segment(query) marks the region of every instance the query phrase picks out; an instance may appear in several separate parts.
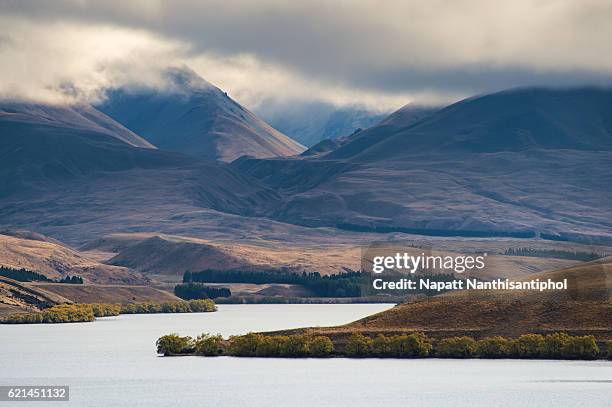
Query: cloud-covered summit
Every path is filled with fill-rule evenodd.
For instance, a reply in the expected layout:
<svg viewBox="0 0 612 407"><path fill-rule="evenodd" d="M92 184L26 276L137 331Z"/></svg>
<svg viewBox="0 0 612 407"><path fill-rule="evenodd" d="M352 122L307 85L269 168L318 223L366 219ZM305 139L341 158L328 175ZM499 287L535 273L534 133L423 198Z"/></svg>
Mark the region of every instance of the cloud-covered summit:
<svg viewBox="0 0 612 407"><path fill-rule="evenodd" d="M249 1L94 1L81 0L46 2L24 1L3 1L0 5L0 95L8 96L57 98L58 93L94 98L102 87L133 82L157 83L156 71L179 61L195 68L198 73L251 107L266 99L317 100L344 105L358 102L373 107L388 109L413 100L423 103L439 103L478 93L519 86L540 85L550 86L607 85L612 82L612 55L608 50L612 32L612 3L604 0L580 0L491 2L485 0L435 1L311 1L307 2Z"/></svg>

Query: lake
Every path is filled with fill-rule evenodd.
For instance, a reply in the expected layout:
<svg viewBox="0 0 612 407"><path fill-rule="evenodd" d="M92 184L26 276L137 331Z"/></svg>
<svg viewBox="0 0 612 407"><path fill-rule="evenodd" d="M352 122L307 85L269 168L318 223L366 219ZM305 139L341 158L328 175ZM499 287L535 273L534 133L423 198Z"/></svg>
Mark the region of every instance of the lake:
<svg viewBox="0 0 612 407"><path fill-rule="evenodd" d="M173 332L194 336L202 332L219 333L225 335L308 326L328 326L341 324L390 308L389 304L326 304L322 305L221 305L216 313L186 314L126 315L99 319L92 323L49 325L0 325L0 385L70 385L70 403L57 402L51 405L111 407L160 406L315 406L438 406L442 405L465 406L610 406L612 402L612 363L604 361L448 360L444 359L399 360L383 359L289 359L176 357L166 358L155 355L155 340L161 335ZM17 406L44 405L40 402L19 402Z"/></svg>

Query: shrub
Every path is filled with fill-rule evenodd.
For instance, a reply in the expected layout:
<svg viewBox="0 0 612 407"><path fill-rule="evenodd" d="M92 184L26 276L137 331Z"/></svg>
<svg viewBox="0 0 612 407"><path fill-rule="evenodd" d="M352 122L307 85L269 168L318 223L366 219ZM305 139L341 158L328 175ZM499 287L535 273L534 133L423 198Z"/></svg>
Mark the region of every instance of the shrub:
<svg viewBox="0 0 612 407"><path fill-rule="evenodd" d="M189 306L192 312L212 312L216 311L216 307L214 302L212 300L208 299L203 299L201 300L192 300L188 301Z"/></svg>
<svg viewBox="0 0 612 407"><path fill-rule="evenodd" d="M426 357L432 352L432 346L427 337L421 333L414 333L407 335L400 335L392 337L390 342L391 354L398 357Z"/></svg>
<svg viewBox="0 0 612 407"><path fill-rule="evenodd" d="M544 340L544 356L551 358L563 358L567 350L568 346L572 340L572 337L565 333L554 333L546 336Z"/></svg>
<svg viewBox="0 0 612 407"><path fill-rule="evenodd" d="M606 343L607 358L611 360L612 360L612 340L608 340Z"/></svg>
<svg viewBox="0 0 612 407"><path fill-rule="evenodd" d="M257 348L264 338L262 334L248 333L249 334L238 336L230 337L229 342L229 346L228 351L230 355L237 356L256 356Z"/></svg>
<svg viewBox="0 0 612 407"><path fill-rule="evenodd" d="M156 341L157 351L158 354L162 354L166 356L173 354L179 354L192 353L194 350L194 345L193 340L190 336L182 337L178 336L178 334L172 333L174 334L165 335L161 337Z"/></svg>
<svg viewBox="0 0 612 407"><path fill-rule="evenodd" d="M380 334L373 338L371 351L373 355L381 357L390 356L392 353L391 343L392 341L390 337Z"/></svg>
<svg viewBox="0 0 612 407"><path fill-rule="evenodd" d="M593 336L578 336L576 337L570 337L569 343L563 348L563 357L567 358L576 359L595 359L599 354L600 350Z"/></svg>
<svg viewBox="0 0 612 407"><path fill-rule="evenodd" d="M472 338L463 336L461 337L455 337L442 339L436 346L436 354L437 356L453 358L464 358L473 357L476 353L477 348L476 341Z"/></svg>
<svg viewBox="0 0 612 407"><path fill-rule="evenodd" d="M23 314L16 314L8 316L3 322L10 324L24 324L43 323L43 313L25 313Z"/></svg>
<svg viewBox="0 0 612 407"><path fill-rule="evenodd" d="M498 336L494 337L488 337L477 341L476 348L476 352L480 357L485 358L501 358L509 356L511 351L511 341L503 337Z"/></svg>
<svg viewBox="0 0 612 407"><path fill-rule="evenodd" d="M91 305L87 304L59 304L61 305L56 305L43 311L42 315L43 323L55 323L78 322L86 322L93 321L95 318Z"/></svg>
<svg viewBox="0 0 612 407"><path fill-rule="evenodd" d="M521 358L538 358L546 355L546 345L544 337L539 334L526 334L520 336L512 342L512 355Z"/></svg>
<svg viewBox="0 0 612 407"><path fill-rule="evenodd" d="M261 357L277 357L281 355L281 349L284 345L289 339L287 336L264 336L257 345L256 352L256 356Z"/></svg>
<svg viewBox="0 0 612 407"><path fill-rule="evenodd" d="M223 342L223 337L220 335L201 334L196 338L194 346L195 348L195 352L206 356L214 356L218 355L222 353L222 349L221 345Z"/></svg>
<svg viewBox="0 0 612 407"><path fill-rule="evenodd" d="M325 336L315 336L309 340L308 346L309 350L311 356L318 357L323 357L331 355L333 353L334 349L333 343L329 337Z"/></svg>
<svg viewBox="0 0 612 407"><path fill-rule="evenodd" d="M373 340L361 334L355 333L350 336L345 348L345 354L350 357L362 357L370 355L372 351Z"/></svg>
<svg viewBox="0 0 612 407"><path fill-rule="evenodd" d="M287 357L301 357L309 355L309 347L308 338L303 335L289 335L286 341L283 342L280 347L280 355Z"/></svg>
<svg viewBox="0 0 612 407"><path fill-rule="evenodd" d="M122 310L121 304L111 304L99 303L95 303L91 305L92 309L95 317L115 316L120 314Z"/></svg>

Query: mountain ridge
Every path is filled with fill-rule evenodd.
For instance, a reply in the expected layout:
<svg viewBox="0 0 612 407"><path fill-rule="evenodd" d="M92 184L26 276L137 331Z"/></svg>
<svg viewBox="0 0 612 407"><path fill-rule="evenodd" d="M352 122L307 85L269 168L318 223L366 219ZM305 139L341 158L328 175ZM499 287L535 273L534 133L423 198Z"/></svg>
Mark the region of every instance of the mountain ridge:
<svg viewBox="0 0 612 407"><path fill-rule="evenodd" d="M104 101L96 107L128 128L141 135L159 148L183 153L205 158L230 162L244 155L262 158L298 154L304 150L303 146L276 130L232 99L223 91L207 82L192 71L185 67L170 70L167 75L170 87L160 90L142 88L138 89L122 88L109 90Z"/></svg>

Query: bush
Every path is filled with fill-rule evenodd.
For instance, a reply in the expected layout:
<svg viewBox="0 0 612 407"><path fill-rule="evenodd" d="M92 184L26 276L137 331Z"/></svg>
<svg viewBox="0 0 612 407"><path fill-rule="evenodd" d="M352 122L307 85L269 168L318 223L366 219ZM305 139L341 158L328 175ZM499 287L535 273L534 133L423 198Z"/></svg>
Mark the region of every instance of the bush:
<svg viewBox="0 0 612 407"><path fill-rule="evenodd" d="M60 304L47 309L42 312L42 323L57 323L80 322L86 322L93 321L95 318L91 305L87 304Z"/></svg>
<svg viewBox="0 0 612 407"><path fill-rule="evenodd" d="M262 334L249 333L245 335L237 336L230 337L228 351L230 355L237 356L243 356L250 357L257 356L257 348L264 338Z"/></svg>
<svg viewBox="0 0 612 407"><path fill-rule="evenodd" d="M464 336L460 337L455 337L442 339L436 346L436 355L441 357L458 358L468 358L476 355L477 346L476 341L472 338Z"/></svg>
<svg viewBox="0 0 612 407"><path fill-rule="evenodd" d="M264 336L257 345L256 356L261 357L277 357L281 356L281 349L289 339L287 336Z"/></svg>
<svg viewBox="0 0 612 407"><path fill-rule="evenodd" d="M399 357L426 357L432 352L432 346L427 337L420 333L413 333L415 334L393 336L390 341L391 355Z"/></svg>
<svg viewBox="0 0 612 407"><path fill-rule="evenodd" d="M100 317L115 316L120 314L122 309L122 305L118 304L93 303L91 306L95 317Z"/></svg>
<svg viewBox="0 0 612 407"><path fill-rule="evenodd" d="M194 344L193 340L190 336L182 337L178 336L178 334L172 333L174 334L165 335L159 338L156 342L157 349L157 353L166 356L174 354L181 354L192 353L194 350Z"/></svg>
<svg viewBox="0 0 612 407"><path fill-rule="evenodd" d="M564 347L562 356L565 358L578 359L595 359L599 354L600 350L593 336L578 336L576 337L570 337L569 343Z"/></svg>
<svg viewBox="0 0 612 407"><path fill-rule="evenodd" d="M345 348L345 352L346 356L353 357L364 357L370 355L372 351L373 340L361 334L356 333L350 336Z"/></svg>
<svg viewBox="0 0 612 407"><path fill-rule="evenodd" d="M477 341L476 346L476 352L480 357L485 358L501 358L508 357L511 352L511 341L503 337L498 336L494 337L488 337Z"/></svg>
<svg viewBox="0 0 612 407"><path fill-rule="evenodd" d="M539 334L527 334L520 336L512 342L512 355L521 358L538 358L546 355L546 343L544 337Z"/></svg>
<svg viewBox="0 0 612 407"><path fill-rule="evenodd" d="M546 336L544 340L544 350L543 354L547 357L555 359L556 358L562 358L566 354L568 346L572 340L572 337L565 333L554 333Z"/></svg>
<svg viewBox="0 0 612 407"><path fill-rule="evenodd" d="M325 336L316 336L310 339L308 345L310 356L317 357L323 357L331 355L333 353L334 349L333 343L329 337Z"/></svg>
<svg viewBox="0 0 612 407"><path fill-rule="evenodd" d="M201 300L192 300L188 301L189 306L191 310L191 312L213 312L217 309L214 302L212 300L208 299L203 299Z"/></svg>
<svg viewBox="0 0 612 407"><path fill-rule="evenodd" d="M25 313L23 314L16 314L8 316L3 322L9 324L26 324L43 323L43 313Z"/></svg>
<svg viewBox="0 0 612 407"><path fill-rule="evenodd" d="M303 335L289 335L286 341L284 341L280 347L280 355L287 357L303 357L309 355L309 347L308 338Z"/></svg>
<svg viewBox="0 0 612 407"><path fill-rule="evenodd" d="M612 340L608 340L606 343L607 358L611 360L612 360Z"/></svg>
<svg viewBox="0 0 612 407"><path fill-rule="evenodd" d="M196 353L207 356L216 356L222 353L222 349L221 345L223 342L223 337L220 335L201 334L196 338L194 346Z"/></svg>
<svg viewBox="0 0 612 407"><path fill-rule="evenodd" d="M371 350L372 355L380 357L390 356L392 353L391 343L392 339L382 334L378 334L373 340Z"/></svg>

